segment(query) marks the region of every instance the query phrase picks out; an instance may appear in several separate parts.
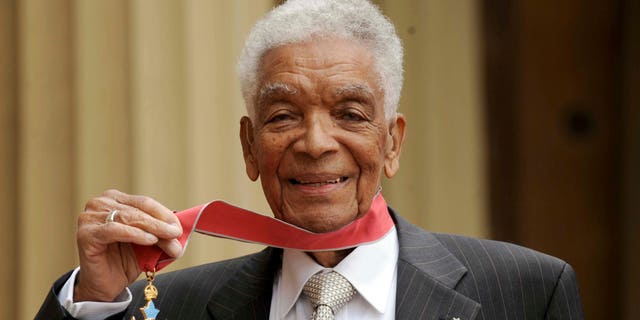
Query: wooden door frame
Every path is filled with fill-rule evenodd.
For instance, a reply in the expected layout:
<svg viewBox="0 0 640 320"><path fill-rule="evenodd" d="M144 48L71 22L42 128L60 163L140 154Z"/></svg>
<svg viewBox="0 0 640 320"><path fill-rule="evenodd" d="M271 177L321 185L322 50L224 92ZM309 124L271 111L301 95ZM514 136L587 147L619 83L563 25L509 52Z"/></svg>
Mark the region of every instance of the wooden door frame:
<svg viewBox="0 0 640 320"><path fill-rule="evenodd" d="M609 7L616 17L612 41L615 60L612 67L613 81L616 87L610 104L618 111L613 111L619 128L612 128L620 139L613 142L615 153L612 157L615 169L610 170L615 177L615 184L602 187L611 188L620 196L611 203L611 217L615 231L613 242L618 244L613 251L609 276L612 282L619 281L616 292L603 293L615 296L610 300L620 304L608 306L611 317L629 319L640 314L640 276L637 271L640 267L640 233L640 159L640 44L640 4L630 0L616 0ZM520 58L524 31L517 17L530 0L520 1L493 1L485 0L482 4L484 60L485 112L489 150L488 155L489 197L492 238L519 243L522 239L518 229L520 208L517 189L521 180L518 162L522 160L519 131L520 127L517 104L522 101L518 86L524 67ZM590 2L578 5L589 10L603 3ZM575 248L575 250L592 250L588 248ZM617 272L625 274L621 279ZM576 14L584 13L576 9Z"/></svg>

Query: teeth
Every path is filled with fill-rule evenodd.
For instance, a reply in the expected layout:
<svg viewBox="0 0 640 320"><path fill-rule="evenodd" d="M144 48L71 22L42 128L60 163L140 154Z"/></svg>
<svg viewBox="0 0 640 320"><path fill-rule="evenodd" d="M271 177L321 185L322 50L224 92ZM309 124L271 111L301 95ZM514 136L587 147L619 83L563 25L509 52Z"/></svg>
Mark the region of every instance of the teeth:
<svg viewBox="0 0 640 320"><path fill-rule="evenodd" d="M346 177L342 177L336 179L324 181L325 182L313 182L301 181L293 179L291 179L291 182L295 184L301 184L311 186L321 186L327 184L336 184L342 182L346 180Z"/></svg>

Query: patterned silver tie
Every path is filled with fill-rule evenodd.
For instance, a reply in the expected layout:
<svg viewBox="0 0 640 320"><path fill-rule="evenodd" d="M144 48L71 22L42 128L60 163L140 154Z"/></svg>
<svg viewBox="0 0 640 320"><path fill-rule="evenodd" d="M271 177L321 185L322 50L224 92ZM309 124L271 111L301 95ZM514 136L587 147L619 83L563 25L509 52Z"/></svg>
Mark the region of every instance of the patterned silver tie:
<svg viewBox="0 0 640 320"><path fill-rule="evenodd" d="M334 313L352 299L355 294L355 290L348 280L334 270L330 272L319 273L312 276L304 286L303 291L309 298L312 304L314 310L312 320L334 320Z"/></svg>

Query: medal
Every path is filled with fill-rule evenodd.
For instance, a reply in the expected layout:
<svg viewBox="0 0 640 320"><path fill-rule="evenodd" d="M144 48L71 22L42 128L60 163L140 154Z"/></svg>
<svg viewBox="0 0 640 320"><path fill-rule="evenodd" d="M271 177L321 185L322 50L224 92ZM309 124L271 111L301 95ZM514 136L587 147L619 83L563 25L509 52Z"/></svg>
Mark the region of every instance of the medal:
<svg viewBox="0 0 640 320"><path fill-rule="evenodd" d="M190 234L195 231L207 235L232 239L261 244L279 248L288 248L305 251L329 251L350 248L380 240L385 235L394 227L394 223L388 211L386 202L378 190L368 211L364 216L338 230L325 233L314 233L297 227L277 219L252 212L229 204L222 201L215 201L176 213L184 231L178 239L185 250ZM148 283L144 290L146 304L140 310L145 320L156 320L160 311L155 306L153 301L158 295L158 290L153 284L155 273L176 259L169 256L158 246L143 246L133 244L133 249L141 270L154 270L145 272ZM130 319L135 320L135 316Z"/></svg>
<svg viewBox="0 0 640 320"><path fill-rule="evenodd" d="M148 283L146 287L144 288L144 292L146 303L143 307L139 308L145 320L155 320L160 311L155 306L153 300L157 298L158 294L157 288L153 285L153 281L155 276L155 267L153 271L146 271L145 273ZM136 320L134 316L132 316L131 320Z"/></svg>

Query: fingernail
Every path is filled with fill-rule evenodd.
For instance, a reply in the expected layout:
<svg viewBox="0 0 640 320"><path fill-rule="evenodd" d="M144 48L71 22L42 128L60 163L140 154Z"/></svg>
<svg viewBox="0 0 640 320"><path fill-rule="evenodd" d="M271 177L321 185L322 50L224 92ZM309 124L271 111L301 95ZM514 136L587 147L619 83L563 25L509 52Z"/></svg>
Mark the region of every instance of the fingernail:
<svg viewBox="0 0 640 320"><path fill-rule="evenodd" d="M154 235L149 233L146 233L145 236L149 242L156 243L157 243L159 239Z"/></svg>
<svg viewBox="0 0 640 320"><path fill-rule="evenodd" d="M178 236L182 234L182 228L179 226L177 226L173 224L171 225L170 226L172 230L172 233Z"/></svg>
<svg viewBox="0 0 640 320"><path fill-rule="evenodd" d="M173 254L175 257L179 256L181 251L182 251L182 247L179 241L177 240L172 240L170 244L169 245L169 249Z"/></svg>

